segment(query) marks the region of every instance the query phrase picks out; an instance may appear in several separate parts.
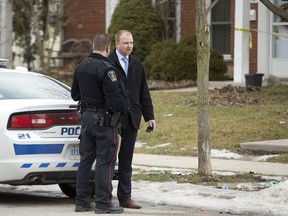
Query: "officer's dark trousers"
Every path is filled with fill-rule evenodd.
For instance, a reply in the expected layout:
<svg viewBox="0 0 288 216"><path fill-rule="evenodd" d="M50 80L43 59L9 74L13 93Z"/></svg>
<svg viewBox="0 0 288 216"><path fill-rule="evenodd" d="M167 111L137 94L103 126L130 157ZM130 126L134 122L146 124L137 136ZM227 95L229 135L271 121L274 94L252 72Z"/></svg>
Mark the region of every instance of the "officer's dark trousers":
<svg viewBox="0 0 288 216"><path fill-rule="evenodd" d="M125 127L126 128L121 130L121 141L120 150L118 154L118 159L119 163L118 174L119 178L117 192L117 196L119 201L121 202L131 197L131 186L132 168L132 164L134 149L135 144L138 130L133 127L131 122Z"/></svg>
<svg viewBox="0 0 288 216"><path fill-rule="evenodd" d="M98 115L104 115L100 113L89 112L85 111L82 116L81 125L80 154L80 163L77 174L76 193L76 205L86 205L90 203L90 198L91 196L89 184L89 179L91 168L96 158L95 174L96 208L105 208L112 205L111 201L112 197L112 183L111 183L114 173L114 163L116 159L118 140L117 131L115 128L111 127L100 126L100 125L97 119Z"/></svg>

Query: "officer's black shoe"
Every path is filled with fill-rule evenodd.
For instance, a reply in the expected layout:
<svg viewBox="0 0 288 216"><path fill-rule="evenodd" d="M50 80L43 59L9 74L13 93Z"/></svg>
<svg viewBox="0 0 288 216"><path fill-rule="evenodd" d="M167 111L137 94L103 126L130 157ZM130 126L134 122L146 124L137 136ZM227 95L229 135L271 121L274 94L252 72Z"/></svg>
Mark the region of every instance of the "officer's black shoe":
<svg viewBox="0 0 288 216"><path fill-rule="evenodd" d="M119 214L124 212L124 209L121 207L120 206L118 207L110 206L112 207L108 207L104 209L96 208L95 209L95 214Z"/></svg>
<svg viewBox="0 0 288 216"><path fill-rule="evenodd" d="M90 203L87 205L76 205L75 210L75 212L79 212L94 211L95 209L95 205L94 203Z"/></svg>

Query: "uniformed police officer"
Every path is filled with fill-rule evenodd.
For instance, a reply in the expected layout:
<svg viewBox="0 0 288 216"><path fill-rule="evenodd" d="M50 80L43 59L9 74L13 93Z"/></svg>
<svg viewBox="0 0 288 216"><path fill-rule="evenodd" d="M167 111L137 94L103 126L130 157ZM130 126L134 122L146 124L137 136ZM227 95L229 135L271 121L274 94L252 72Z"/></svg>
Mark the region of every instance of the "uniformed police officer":
<svg viewBox="0 0 288 216"><path fill-rule="evenodd" d="M116 159L118 144L118 127L114 120L112 124L112 117L119 112L129 112L130 106L125 90L121 89L121 82L116 73L114 68L110 63L107 57L110 52L111 38L105 33L95 35L93 43L93 52L84 60L79 64L75 71L71 91L71 96L76 101L80 101L82 114L81 119L80 157L80 163L77 174L76 193L76 205L75 212L91 211L95 210L95 213L101 214L110 213L121 213L124 211L122 207L113 206L111 201L112 197L112 180L114 172L114 163ZM95 177L96 205L90 203L91 194L89 184L90 170L96 158Z"/></svg>

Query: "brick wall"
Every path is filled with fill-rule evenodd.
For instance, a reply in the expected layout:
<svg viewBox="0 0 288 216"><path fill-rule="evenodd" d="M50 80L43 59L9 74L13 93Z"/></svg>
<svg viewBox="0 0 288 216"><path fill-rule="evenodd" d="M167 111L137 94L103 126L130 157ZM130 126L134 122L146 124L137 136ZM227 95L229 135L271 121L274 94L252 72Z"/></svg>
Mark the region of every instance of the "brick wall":
<svg viewBox="0 0 288 216"><path fill-rule="evenodd" d="M65 0L64 9L67 15L67 24L64 30L64 40L71 39L69 38L82 39L87 38L92 40L96 33L105 32L105 0Z"/></svg>
<svg viewBox="0 0 288 216"><path fill-rule="evenodd" d="M249 58L249 73L251 73L253 74L257 72L257 41L258 33L253 31L251 32L252 36L252 48L250 49ZM250 29L258 29L258 18L255 20L257 21L250 21ZM255 4L251 4L250 9L252 9L256 10L256 17L258 17L257 15L258 13L258 4L254 3Z"/></svg>
<svg viewBox="0 0 288 216"><path fill-rule="evenodd" d="M181 28L181 38L188 36L195 35L195 23L196 13L195 8L196 6L195 1L187 0L181 0L181 24L180 22Z"/></svg>

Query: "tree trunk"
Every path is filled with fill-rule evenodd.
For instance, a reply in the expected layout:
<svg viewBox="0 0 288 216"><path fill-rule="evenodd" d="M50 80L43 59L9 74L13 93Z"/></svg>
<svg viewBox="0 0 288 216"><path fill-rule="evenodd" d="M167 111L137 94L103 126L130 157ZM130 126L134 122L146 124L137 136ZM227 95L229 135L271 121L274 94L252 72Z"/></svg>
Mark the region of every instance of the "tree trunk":
<svg viewBox="0 0 288 216"><path fill-rule="evenodd" d="M44 62L43 45L43 35L42 37L43 32L41 32L41 18L43 10L41 6L41 2L38 0L34 2L36 3L35 4L33 8L33 14L32 19L33 19L32 23L34 23L34 33L36 41L35 42L37 49L35 49L36 53L36 54L39 58L39 63L38 68L43 69ZM35 71L35 68L34 69Z"/></svg>
<svg viewBox="0 0 288 216"><path fill-rule="evenodd" d="M209 32L209 27L207 17L207 12L205 2L205 0L196 0L196 26L197 48L197 106L197 114L198 136L198 173L201 175L210 175L212 174L210 150L210 141L209 118L209 65L210 55Z"/></svg>
<svg viewBox="0 0 288 216"><path fill-rule="evenodd" d="M287 8L286 10L282 9L278 6L277 6L270 2L272 1L268 0L260 0L269 10L283 19L287 21L288 21L288 12Z"/></svg>

